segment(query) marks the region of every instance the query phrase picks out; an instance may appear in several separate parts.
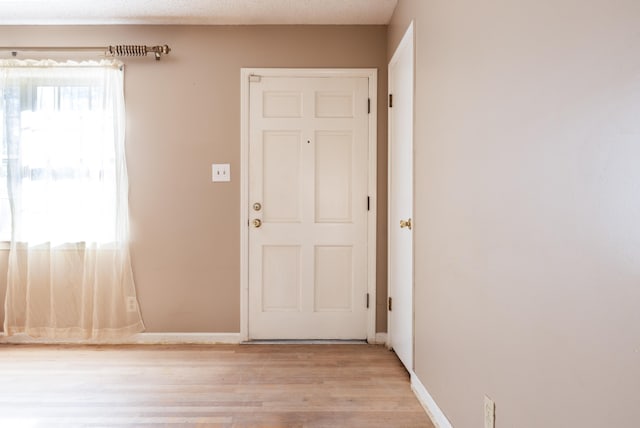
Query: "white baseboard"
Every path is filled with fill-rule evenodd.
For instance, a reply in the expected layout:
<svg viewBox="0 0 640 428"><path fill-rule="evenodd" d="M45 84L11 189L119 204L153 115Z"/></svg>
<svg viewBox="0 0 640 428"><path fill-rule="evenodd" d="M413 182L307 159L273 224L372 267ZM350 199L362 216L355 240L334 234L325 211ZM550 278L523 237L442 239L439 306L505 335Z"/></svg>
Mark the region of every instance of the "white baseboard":
<svg viewBox="0 0 640 428"><path fill-rule="evenodd" d="M140 333L132 338L135 344L237 344L241 342L241 337L240 333Z"/></svg>
<svg viewBox="0 0 640 428"><path fill-rule="evenodd" d="M23 334L12 336L0 336L0 343L19 344L225 344L237 344L241 342L241 337L240 333L139 333L124 339L118 340L94 341L90 341L63 339L54 340L48 339L32 338Z"/></svg>
<svg viewBox="0 0 640 428"><path fill-rule="evenodd" d="M418 378L415 373L411 372L411 388L432 421L436 428L453 428L451 424L442 411L438 406L435 401Z"/></svg>
<svg viewBox="0 0 640 428"><path fill-rule="evenodd" d="M376 333L374 341L369 343L379 345L386 345L387 343L387 333L383 332L378 332L380 333Z"/></svg>

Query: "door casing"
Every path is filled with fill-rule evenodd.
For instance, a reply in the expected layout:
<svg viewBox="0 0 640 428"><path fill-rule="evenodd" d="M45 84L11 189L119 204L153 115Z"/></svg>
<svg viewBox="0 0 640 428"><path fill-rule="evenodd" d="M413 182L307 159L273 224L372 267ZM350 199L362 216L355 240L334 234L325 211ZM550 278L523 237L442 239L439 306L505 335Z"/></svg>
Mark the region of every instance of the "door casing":
<svg viewBox="0 0 640 428"><path fill-rule="evenodd" d="M249 340L249 217L249 121L250 117L249 102L250 79L252 75L276 77L364 77L368 78L369 86L370 110L368 128L368 195L370 199L370 208L368 212L367 237L367 288L369 295L369 312L367 318L367 341L376 342L376 249L377 217L376 213L377 197L377 69L291 69L269 68L241 68L241 131L240 162L240 302L240 336L242 341Z"/></svg>

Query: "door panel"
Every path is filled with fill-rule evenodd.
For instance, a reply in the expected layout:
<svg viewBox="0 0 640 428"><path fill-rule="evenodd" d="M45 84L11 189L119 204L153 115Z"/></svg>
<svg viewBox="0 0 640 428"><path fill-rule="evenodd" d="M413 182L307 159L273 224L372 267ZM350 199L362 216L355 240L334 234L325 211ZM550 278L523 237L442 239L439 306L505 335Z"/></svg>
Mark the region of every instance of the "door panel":
<svg viewBox="0 0 640 428"><path fill-rule="evenodd" d="M352 167L353 135L349 132L333 132L324 131L316 133L315 156L315 199L316 223L348 223L352 221L351 211L352 191L352 180L353 174Z"/></svg>
<svg viewBox="0 0 640 428"><path fill-rule="evenodd" d="M263 222L299 222L301 213L301 187L302 183L301 168L301 136L299 131L265 131L263 135L262 152L262 198L258 196L260 192L256 189L256 200L260 200L263 207Z"/></svg>
<svg viewBox="0 0 640 428"><path fill-rule="evenodd" d="M323 118L353 118L354 100L354 94L351 92L335 92L317 91L315 97L316 117Z"/></svg>
<svg viewBox="0 0 640 428"><path fill-rule="evenodd" d="M266 312L273 311L300 311L300 247L296 246L264 246L262 256L262 294L261 298L262 304L262 310Z"/></svg>
<svg viewBox="0 0 640 428"><path fill-rule="evenodd" d="M368 153L367 78L334 78L264 77L250 84L249 177L249 339L363 339L367 337L367 206Z"/></svg>
<svg viewBox="0 0 640 428"><path fill-rule="evenodd" d="M353 263L352 259L353 248L346 246L315 246L315 261L314 265L315 275L315 311L350 311L352 307L353 281Z"/></svg>
<svg viewBox="0 0 640 428"><path fill-rule="evenodd" d="M263 99L263 116L266 118L298 118L302 117L302 92L272 91L264 92Z"/></svg>

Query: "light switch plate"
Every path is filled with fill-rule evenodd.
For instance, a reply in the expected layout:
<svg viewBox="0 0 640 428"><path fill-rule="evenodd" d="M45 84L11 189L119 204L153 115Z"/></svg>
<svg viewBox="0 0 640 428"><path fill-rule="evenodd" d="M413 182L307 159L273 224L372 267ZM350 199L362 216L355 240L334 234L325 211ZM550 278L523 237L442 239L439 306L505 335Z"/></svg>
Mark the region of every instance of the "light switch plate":
<svg viewBox="0 0 640 428"><path fill-rule="evenodd" d="M230 172L230 164L212 164L212 182L227 182L231 181Z"/></svg>

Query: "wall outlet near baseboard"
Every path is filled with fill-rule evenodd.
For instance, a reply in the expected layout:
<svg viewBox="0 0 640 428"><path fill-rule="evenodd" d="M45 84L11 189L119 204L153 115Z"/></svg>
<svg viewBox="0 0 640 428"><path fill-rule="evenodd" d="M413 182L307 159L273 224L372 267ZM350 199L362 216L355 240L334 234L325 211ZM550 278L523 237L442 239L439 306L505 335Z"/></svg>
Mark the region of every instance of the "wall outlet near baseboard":
<svg viewBox="0 0 640 428"><path fill-rule="evenodd" d="M127 312L136 312L138 307L136 297L127 297Z"/></svg>
<svg viewBox="0 0 640 428"><path fill-rule="evenodd" d="M484 428L495 428L495 404L492 399L485 395L484 398Z"/></svg>

